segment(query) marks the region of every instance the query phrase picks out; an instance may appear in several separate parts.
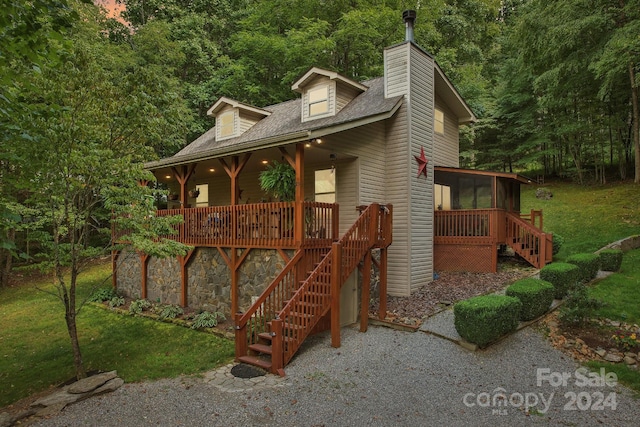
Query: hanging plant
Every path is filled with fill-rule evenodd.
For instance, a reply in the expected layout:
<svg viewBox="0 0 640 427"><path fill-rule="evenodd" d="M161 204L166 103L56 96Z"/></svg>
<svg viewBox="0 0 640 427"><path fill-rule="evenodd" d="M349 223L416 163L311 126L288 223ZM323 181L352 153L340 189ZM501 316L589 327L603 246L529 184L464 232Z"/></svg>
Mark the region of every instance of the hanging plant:
<svg viewBox="0 0 640 427"><path fill-rule="evenodd" d="M260 173L259 179L262 190L276 198L282 201L291 201L295 199L296 179L295 169L286 163L280 163L274 160L273 165L268 165L266 170Z"/></svg>
<svg viewBox="0 0 640 427"><path fill-rule="evenodd" d="M188 194L190 198L197 198L199 196L200 192L198 189L188 190Z"/></svg>

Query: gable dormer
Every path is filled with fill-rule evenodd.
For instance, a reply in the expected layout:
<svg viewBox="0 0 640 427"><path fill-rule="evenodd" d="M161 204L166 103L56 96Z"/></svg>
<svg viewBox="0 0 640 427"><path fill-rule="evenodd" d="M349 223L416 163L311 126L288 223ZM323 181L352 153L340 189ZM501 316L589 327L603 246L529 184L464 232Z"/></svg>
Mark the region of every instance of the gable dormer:
<svg viewBox="0 0 640 427"><path fill-rule="evenodd" d="M244 104L226 97L222 97L208 110L207 115L215 117L216 121L216 125L215 136L217 141L238 137L260 120L265 117L271 114L270 112L259 108Z"/></svg>
<svg viewBox="0 0 640 427"><path fill-rule="evenodd" d="M301 115L301 121L305 122L321 118L334 116L345 106L352 100L361 93L367 90L367 87L361 84L342 76L335 72L329 71L315 67L310 70L292 85L292 90L302 94L301 99L302 104Z"/></svg>

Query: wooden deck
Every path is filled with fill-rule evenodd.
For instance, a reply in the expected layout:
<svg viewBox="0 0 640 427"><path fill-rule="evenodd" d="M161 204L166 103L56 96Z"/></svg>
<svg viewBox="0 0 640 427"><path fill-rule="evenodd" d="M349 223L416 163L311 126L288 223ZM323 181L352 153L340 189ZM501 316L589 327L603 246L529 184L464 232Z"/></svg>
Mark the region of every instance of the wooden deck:
<svg viewBox="0 0 640 427"><path fill-rule="evenodd" d="M296 204L292 202L279 202L225 206L212 206L195 208L158 210L157 216L176 215L183 215L183 223L176 228L177 234L170 236L164 236L192 246L244 248L268 248L291 249L302 247L330 247L333 241L338 240L338 204L302 202L304 225L296 224ZM297 234L296 227L300 230Z"/></svg>
<svg viewBox="0 0 640 427"><path fill-rule="evenodd" d="M476 209L472 210L456 210L436 211L434 217L434 270L442 271L497 272L497 245L506 245L512 247L515 252L537 268L541 268L552 259L552 235L542 231L542 211L536 211L523 215L501 209Z"/></svg>

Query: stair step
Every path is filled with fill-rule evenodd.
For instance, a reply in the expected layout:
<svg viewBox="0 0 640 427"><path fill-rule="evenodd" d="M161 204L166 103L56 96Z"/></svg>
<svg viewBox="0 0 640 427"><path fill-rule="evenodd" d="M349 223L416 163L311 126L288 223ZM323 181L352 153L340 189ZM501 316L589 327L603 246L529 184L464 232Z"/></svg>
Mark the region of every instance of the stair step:
<svg viewBox="0 0 640 427"><path fill-rule="evenodd" d="M271 361L267 360L254 356L241 356L238 358L241 362L246 363L255 366L257 366L266 370L270 370L272 365Z"/></svg>
<svg viewBox="0 0 640 427"><path fill-rule="evenodd" d="M271 342L273 338L273 336L268 332L265 332L258 334L258 337L263 340ZM282 336L283 340L285 343L290 340L290 338L286 336Z"/></svg>
<svg viewBox="0 0 640 427"><path fill-rule="evenodd" d="M259 353L266 354L272 354L272 349L271 345L262 344L258 343L253 344L249 345L249 349Z"/></svg>

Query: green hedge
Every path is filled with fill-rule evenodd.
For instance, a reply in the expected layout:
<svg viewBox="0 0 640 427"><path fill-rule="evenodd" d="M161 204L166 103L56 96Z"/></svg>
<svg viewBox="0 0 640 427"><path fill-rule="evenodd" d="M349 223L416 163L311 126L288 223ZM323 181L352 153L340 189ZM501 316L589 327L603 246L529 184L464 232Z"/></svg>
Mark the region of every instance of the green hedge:
<svg viewBox="0 0 640 427"><path fill-rule="evenodd" d="M599 252L599 256L601 268L604 271L610 271L614 272L620 269L623 257L623 252L619 249L605 249Z"/></svg>
<svg viewBox="0 0 640 427"><path fill-rule="evenodd" d="M526 278L517 281L507 288L505 294L509 296L518 298L522 304L520 315L520 320L525 321L534 319L546 313L554 299L555 289L551 283L540 279L530 278Z"/></svg>
<svg viewBox="0 0 640 427"><path fill-rule="evenodd" d="M493 294L471 298L454 304L454 325L459 335L467 341L483 347L503 335L516 329L522 304L517 298Z"/></svg>
<svg viewBox="0 0 640 427"><path fill-rule="evenodd" d="M555 262L544 266L540 271L540 279L548 282L553 285L555 290L554 295L555 299L561 299L565 297L570 289L574 288L579 280L579 268L574 264Z"/></svg>
<svg viewBox="0 0 640 427"><path fill-rule="evenodd" d="M578 266L579 272L579 279L581 283L586 283L597 277L596 276L600 268L600 259L598 254L588 253L580 253L578 254L570 255L565 262Z"/></svg>

